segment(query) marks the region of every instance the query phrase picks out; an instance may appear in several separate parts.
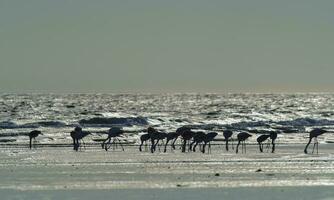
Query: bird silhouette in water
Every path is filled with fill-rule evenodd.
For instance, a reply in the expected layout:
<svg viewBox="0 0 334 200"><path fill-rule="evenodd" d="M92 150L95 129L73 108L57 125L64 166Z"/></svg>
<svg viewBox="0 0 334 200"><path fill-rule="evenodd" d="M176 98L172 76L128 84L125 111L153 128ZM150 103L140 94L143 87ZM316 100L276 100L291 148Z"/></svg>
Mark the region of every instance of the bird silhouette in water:
<svg viewBox="0 0 334 200"><path fill-rule="evenodd" d="M110 128L108 132L107 131L108 136L103 142L101 145L107 152L112 145L114 150L117 146L116 142L118 141L123 151L125 151L124 150L123 146L118 138L118 137L124 133L123 129L118 127L114 127ZM113 140L111 143L112 138ZM108 139L108 143L107 141Z"/></svg>
<svg viewBox="0 0 334 200"><path fill-rule="evenodd" d="M264 135L260 135L257 139L258 145L259 145L259 149L262 154L263 151L263 142L267 140L270 136L271 135L265 134Z"/></svg>
<svg viewBox="0 0 334 200"><path fill-rule="evenodd" d="M34 144L36 142L36 138L38 135L42 135L41 131L37 130L32 130L34 131L29 132L28 137L29 135L29 147L31 150L32 146L32 140L34 140Z"/></svg>
<svg viewBox="0 0 334 200"><path fill-rule="evenodd" d="M309 153L307 151L307 149L311 142L314 137L314 144L312 152L313 155L315 147L317 148L317 155L318 153L318 141L317 137L327 132L329 132L325 130L320 128L316 128L312 130L311 130L309 134L309 140L305 147L304 152L305 154Z"/></svg>
<svg viewBox="0 0 334 200"><path fill-rule="evenodd" d="M241 142L242 144L242 153L244 153L245 152L246 154L246 145L245 140L253 135L249 135L251 134L244 132L242 132L237 135L238 143L236 147L236 153L238 153L238 148Z"/></svg>
<svg viewBox="0 0 334 200"><path fill-rule="evenodd" d="M231 138L233 134L234 133L230 130L225 130L224 132L223 130L223 135L225 139L226 145L226 151L229 151L228 143ZM232 150L233 148L233 142L231 139L232 143Z"/></svg>

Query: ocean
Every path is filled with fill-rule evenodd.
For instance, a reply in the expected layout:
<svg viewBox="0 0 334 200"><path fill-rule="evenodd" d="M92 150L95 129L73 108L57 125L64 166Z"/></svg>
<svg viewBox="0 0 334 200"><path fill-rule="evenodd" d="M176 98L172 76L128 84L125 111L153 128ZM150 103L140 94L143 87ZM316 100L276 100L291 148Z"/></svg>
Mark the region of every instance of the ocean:
<svg viewBox="0 0 334 200"><path fill-rule="evenodd" d="M182 126L186 125L198 130L220 132L227 129L237 132L246 131L256 135L270 131L278 131L281 141L298 143L305 142L307 134L300 137L292 137L295 139L284 140L285 135L292 136L307 132L316 127L322 127L330 130L334 130L334 94L239 94L0 94L0 143L11 144L27 144L27 133L35 129L41 130L45 135L39 137L38 144L71 144L69 133L76 125L92 132L91 140L87 138L87 142L99 141L99 138L105 138L104 134L110 127L115 126L123 127L125 131L123 138L128 143L138 143L138 137L145 132L147 127L152 126L162 131L171 132ZM325 141L329 142L334 141L332 137L328 136ZM219 133L218 138L222 136Z"/></svg>

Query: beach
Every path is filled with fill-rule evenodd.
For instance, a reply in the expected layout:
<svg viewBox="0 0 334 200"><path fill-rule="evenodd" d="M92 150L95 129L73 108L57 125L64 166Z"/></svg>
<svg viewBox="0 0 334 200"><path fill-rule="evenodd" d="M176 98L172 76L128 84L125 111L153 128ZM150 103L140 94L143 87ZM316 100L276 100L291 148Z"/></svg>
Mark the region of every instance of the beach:
<svg viewBox="0 0 334 200"><path fill-rule="evenodd" d="M223 145L212 145L212 154L203 154L199 152L192 152L182 153L177 149L173 153L170 149L167 153L158 152L153 154L148 152L138 152L138 146L125 146L124 153L120 148L108 151L102 150L99 145L90 145L78 152L73 151L71 146L59 147L40 147L30 150L25 147L1 146L0 151L0 194L7 199L88 199L97 198L128 199L182 199L186 198L199 199L207 198L212 199L225 197L229 199L239 199L243 198L252 199L264 198L279 199L334 199L334 158L332 153L334 149L333 144L320 144L320 153L312 155L303 153L304 144L279 144L276 153L259 153L257 145L248 145L246 154L235 154L235 152L226 152Z"/></svg>

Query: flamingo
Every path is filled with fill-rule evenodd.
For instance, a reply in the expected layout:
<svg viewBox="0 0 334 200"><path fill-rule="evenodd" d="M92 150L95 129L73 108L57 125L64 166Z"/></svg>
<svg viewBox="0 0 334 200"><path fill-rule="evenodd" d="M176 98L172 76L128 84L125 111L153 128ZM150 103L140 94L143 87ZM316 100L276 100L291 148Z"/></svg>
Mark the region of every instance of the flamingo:
<svg viewBox="0 0 334 200"><path fill-rule="evenodd" d="M30 150L32 147L32 141L33 139L35 144L36 138L38 135L42 135L42 132L38 130L34 130L32 131L28 134L29 138L29 142L30 140L29 145Z"/></svg>
<svg viewBox="0 0 334 200"><path fill-rule="evenodd" d="M71 131L70 134L73 140L73 148L75 151L79 151L78 150L80 146L80 142L78 141L82 140L82 141L85 146L84 140L83 142L83 138L90 134L92 134L88 131L82 131L82 128L80 127L75 127L74 131Z"/></svg>
<svg viewBox="0 0 334 200"><path fill-rule="evenodd" d="M245 152L246 154L246 145L245 140L250 137L253 136L246 132L242 132L237 135L238 143L236 149L236 153L238 153L238 148L241 142L242 142L242 153Z"/></svg>
<svg viewBox="0 0 334 200"><path fill-rule="evenodd" d="M164 152L168 151L167 150L167 146L169 142L169 141L173 140L172 145L171 143L171 148L175 150L175 143L177 139L179 136L179 134L175 132L171 132L167 133L165 146L164 148Z"/></svg>
<svg viewBox="0 0 334 200"><path fill-rule="evenodd" d="M153 148L155 152L156 149L156 147L157 145L160 153L160 147L159 142L162 141L162 145L163 145L163 141L166 137L167 139L167 133L163 132L157 131L156 136L156 140L157 140Z"/></svg>
<svg viewBox="0 0 334 200"><path fill-rule="evenodd" d="M209 133L205 135L203 148L202 149L202 153L205 153L205 148L208 143L208 153L211 153L211 146L210 142L214 140L213 139L219 134L215 132L209 132Z"/></svg>
<svg viewBox="0 0 334 200"><path fill-rule="evenodd" d="M263 142L267 140L270 136L271 135L265 134L264 135L260 135L257 139L257 141L259 145L260 152L263 152Z"/></svg>
<svg viewBox="0 0 334 200"><path fill-rule="evenodd" d="M206 136L206 134L202 131L198 131L200 132L194 132L193 137L193 142L191 142L189 147L191 151L192 150L194 153L196 150L196 148L198 144L204 142L204 140Z"/></svg>
<svg viewBox="0 0 334 200"><path fill-rule="evenodd" d="M110 128L107 134L108 134L108 137L104 140L102 144L102 149L103 147L106 151L112 146L110 145L115 145L115 144L116 139L119 143L123 151L124 151L124 149L119 139L118 138L120 135L124 133L124 130L123 132L122 128L117 127L113 127L111 128ZM113 139L112 144L111 141L112 137ZM108 141L108 142L105 141L109 140ZM109 147L107 146L108 144L109 146Z"/></svg>
<svg viewBox="0 0 334 200"><path fill-rule="evenodd" d="M192 138L195 132L194 132L190 130L192 129L188 128L183 130L182 129L181 136L183 140L182 146L182 150L180 151L185 152L186 150L187 141L190 141ZM188 150L190 150L189 148Z"/></svg>
<svg viewBox="0 0 334 200"><path fill-rule="evenodd" d="M223 130L223 135L225 139L226 143L226 151L229 151L228 144L229 139L232 137L233 133L231 130L225 130L224 132ZM232 150L233 148L233 140L232 142Z"/></svg>
<svg viewBox="0 0 334 200"><path fill-rule="evenodd" d="M147 132L147 134L144 134L140 136L141 143L139 147L139 151L142 151L142 146L145 142L145 149L147 152L147 142L150 138L150 136Z"/></svg>
<svg viewBox="0 0 334 200"><path fill-rule="evenodd" d="M312 152L313 155L315 147L316 145L317 149L317 155L318 153L318 142L317 137L327 132L329 132L325 130L320 128L316 128L312 130L311 129L309 136L309 141L306 145L304 151L305 154L308 154L307 149L313 138L314 138L314 144Z"/></svg>
<svg viewBox="0 0 334 200"><path fill-rule="evenodd" d="M165 137L164 133L160 132L152 127L149 127L147 130L148 133L151 141L151 153L154 153L155 149L156 151L156 146L160 140L164 138ZM156 141L158 142L155 142Z"/></svg>

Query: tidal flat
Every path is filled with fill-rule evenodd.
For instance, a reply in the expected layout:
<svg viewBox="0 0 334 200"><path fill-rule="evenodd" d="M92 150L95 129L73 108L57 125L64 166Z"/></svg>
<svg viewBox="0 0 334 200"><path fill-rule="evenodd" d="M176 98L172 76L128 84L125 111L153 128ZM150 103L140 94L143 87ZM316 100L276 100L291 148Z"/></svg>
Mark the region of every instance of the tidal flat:
<svg viewBox="0 0 334 200"><path fill-rule="evenodd" d="M248 145L246 154L237 154L233 151L226 152L223 145L212 145L212 154L203 154L199 152L193 152L181 153L178 149L174 151L152 153L148 152L139 152L137 146L126 146L124 151L117 149L108 151L102 150L98 145L90 145L78 152L73 151L71 146L55 147L40 147L30 150L26 147L0 146L0 195L5 199L89 199L96 198L129 199L180 199L188 198L197 199L207 198L212 199L225 197L231 199L239 199L243 198L252 199L334 199L334 167L333 144L320 144L319 154L303 154L303 144L279 144L276 153L259 153L257 145Z"/></svg>

